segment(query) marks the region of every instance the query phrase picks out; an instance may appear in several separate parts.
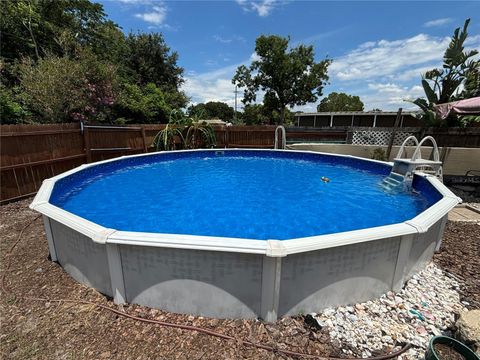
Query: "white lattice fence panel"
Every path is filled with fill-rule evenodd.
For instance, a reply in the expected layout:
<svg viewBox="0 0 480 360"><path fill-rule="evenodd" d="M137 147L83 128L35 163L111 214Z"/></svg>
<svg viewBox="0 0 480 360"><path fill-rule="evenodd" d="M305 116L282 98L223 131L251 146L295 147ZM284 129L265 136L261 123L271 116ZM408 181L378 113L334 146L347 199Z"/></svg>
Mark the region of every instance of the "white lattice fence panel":
<svg viewBox="0 0 480 360"><path fill-rule="evenodd" d="M352 144L359 145L388 145L390 140L391 132L387 131L379 131L364 130L360 131L353 131ZM400 131L395 133L393 145L396 146L400 146L407 137L415 134L408 132L404 132ZM406 145L415 145L411 139Z"/></svg>

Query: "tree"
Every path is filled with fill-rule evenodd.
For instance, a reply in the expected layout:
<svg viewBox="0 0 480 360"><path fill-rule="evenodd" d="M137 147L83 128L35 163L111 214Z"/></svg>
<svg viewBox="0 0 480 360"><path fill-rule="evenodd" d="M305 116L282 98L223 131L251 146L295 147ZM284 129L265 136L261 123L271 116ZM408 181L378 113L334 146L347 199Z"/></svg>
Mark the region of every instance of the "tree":
<svg viewBox="0 0 480 360"><path fill-rule="evenodd" d="M244 110L242 116L243 122L247 125L252 125L269 124L271 119L269 118L268 114L265 114L265 110L263 104L249 104L244 107Z"/></svg>
<svg viewBox="0 0 480 360"><path fill-rule="evenodd" d="M166 123L173 108L168 104L164 92L153 83L149 83L143 87L134 84L124 83L115 108L116 115L121 119L116 122L125 123Z"/></svg>
<svg viewBox="0 0 480 360"><path fill-rule="evenodd" d="M435 126L444 125L443 121L437 117L433 109L434 104L440 104L467 98L478 93L478 88L474 89L478 85L479 77L480 60L474 58L478 54L478 50L465 51L464 43L468 35L467 31L470 19L467 19L464 24L463 29L456 28L449 45L444 54L443 61L443 65L441 69L436 68L426 72L422 77L422 85L427 98L418 98L412 102L419 106L423 111L422 119L428 126ZM459 92L460 85L464 85L464 91Z"/></svg>
<svg viewBox="0 0 480 360"><path fill-rule="evenodd" d="M283 125L285 118L285 111L287 106L303 105L307 103L316 101L318 97L322 95L322 89L328 80L327 69L332 60L326 59L316 63L314 59L314 51L312 46L300 45L294 48L289 49L289 38L262 35L256 39L255 53L258 57L248 68L243 65L238 68L232 80L234 84L244 88L244 97L243 102L247 104L256 101L256 93L260 90L265 91L264 101L269 107L277 109L280 114L279 123Z"/></svg>
<svg viewBox="0 0 480 360"><path fill-rule="evenodd" d="M108 56L113 41L118 40L118 35L122 33L114 23L106 18L102 5L85 0L67 0L57 1L35 0L13 0L7 2L3 2L0 8L0 26L2 34L2 40L0 44L0 52L5 59L11 61L25 57L30 57L36 60L48 54L62 56L66 54L74 44L82 47L91 46L98 56Z"/></svg>
<svg viewBox="0 0 480 360"><path fill-rule="evenodd" d="M13 124L25 121L31 113L25 110L21 103L15 98L15 94L10 90L6 88L0 83L0 120L1 124Z"/></svg>
<svg viewBox="0 0 480 360"><path fill-rule="evenodd" d="M246 125L262 125L267 124L280 123L280 113L278 110L270 108L266 105L258 104L249 104L244 107L244 112L240 114L243 121ZM292 124L294 120L294 113L287 108L284 114L284 120L285 124Z"/></svg>
<svg viewBox="0 0 480 360"><path fill-rule="evenodd" d="M177 91L184 81L182 77L183 73L183 69L177 65L178 55L176 52L171 52L169 47L166 44L162 34L158 33L143 34L145 33L134 34L130 33L126 39L127 52L125 62L125 64L134 80L141 85L145 85L148 83L153 83L158 87L168 87Z"/></svg>
<svg viewBox="0 0 480 360"><path fill-rule="evenodd" d="M114 103L116 94L116 68L110 64L99 61L94 55L87 53L80 58L72 59L67 57L49 56L40 59L36 63L31 60L24 61L19 67L23 103L27 104L36 113L38 122L65 122L75 120L87 120L106 121L110 107Z"/></svg>
<svg viewBox="0 0 480 360"><path fill-rule="evenodd" d="M89 120L99 122L113 122L117 116L127 117L126 121L166 122L170 109L180 109L186 106L188 98L180 88L183 82L183 70L178 64L178 54L170 49L160 33L124 35L120 28L107 18L102 5L88 0L12 0L0 5L0 29L2 38L0 42L1 101L6 109L1 112L11 122L61 122L75 120Z"/></svg>
<svg viewBox="0 0 480 360"><path fill-rule="evenodd" d="M183 74L183 68L179 67L177 63L178 59L178 53L170 51L161 33L157 33L143 34L145 33L134 34L130 33L126 39L126 49L124 64L126 81L135 83L142 87L150 83L152 83L163 92L169 98L171 103L175 103L175 108L182 108L186 106L188 99L184 92L180 91L180 86L184 83Z"/></svg>
<svg viewBox="0 0 480 360"><path fill-rule="evenodd" d="M196 115L201 117L205 119L211 119L215 118L220 119L227 121L233 119L234 111L232 107L228 106L228 104L221 102L208 102L206 103L200 103L189 107L188 112L189 116L193 116Z"/></svg>
<svg viewBox="0 0 480 360"><path fill-rule="evenodd" d="M332 92L326 97L322 99L320 103L317 107L317 112L324 112L347 111L364 111L364 105L359 96L355 96L342 93Z"/></svg>

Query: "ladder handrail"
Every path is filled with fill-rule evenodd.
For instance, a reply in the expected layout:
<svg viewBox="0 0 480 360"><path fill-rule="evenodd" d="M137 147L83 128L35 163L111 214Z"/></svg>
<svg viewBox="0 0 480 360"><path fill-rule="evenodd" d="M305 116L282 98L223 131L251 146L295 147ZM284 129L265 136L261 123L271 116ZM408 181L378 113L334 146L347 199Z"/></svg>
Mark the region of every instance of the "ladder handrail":
<svg viewBox="0 0 480 360"><path fill-rule="evenodd" d="M417 146L413 155L411 159L414 161L418 159L421 159L421 151L420 149L424 142L428 140L430 140L433 146L433 155L434 161L438 162L440 158L437 144L435 140L432 136L425 136L420 142Z"/></svg>
<svg viewBox="0 0 480 360"><path fill-rule="evenodd" d="M286 147L286 131L284 127L285 126L280 125L276 127L275 132L275 140L274 147L275 149L279 149L278 146L278 132L279 128L281 130L282 142L282 148L280 149L285 149Z"/></svg>
<svg viewBox="0 0 480 360"><path fill-rule="evenodd" d="M418 147L419 143L417 138L413 135L411 135L405 139L400 148L397 154L396 158L401 158L401 157L403 154L406 144L411 140L413 140L415 144L416 147Z"/></svg>

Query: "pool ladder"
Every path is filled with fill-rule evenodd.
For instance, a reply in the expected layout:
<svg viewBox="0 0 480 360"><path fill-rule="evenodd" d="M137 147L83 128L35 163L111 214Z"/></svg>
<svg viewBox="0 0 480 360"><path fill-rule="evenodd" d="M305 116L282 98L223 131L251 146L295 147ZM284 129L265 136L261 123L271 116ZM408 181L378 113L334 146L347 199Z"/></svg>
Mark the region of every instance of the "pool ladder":
<svg viewBox="0 0 480 360"><path fill-rule="evenodd" d="M402 144L397 155L393 160L394 164L390 174L382 180L381 185L384 189L390 192L405 190L411 190L414 174L418 172L434 176L443 182L443 177L442 162L440 161L438 147L435 139L431 136L424 137L419 143L415 136L409 136ZM426 159L422 158L421 152L421 148L426 141L430 141L433 147L432 154L433 160ZM413 141L416 147L411 158L402 158L406 146L409 141Z"/></svg>
<svg viewBox="0 0 480 360"><path fill-rule="evenodd" d="M286 131L284 127L285 126L280 125L276 127L275 132L275 138L274 149L285 149L286 147ZM279 143L279 137L278 135L280 129L281 135L281 146ZM278 146L280 145L281 147Z"/></svg>

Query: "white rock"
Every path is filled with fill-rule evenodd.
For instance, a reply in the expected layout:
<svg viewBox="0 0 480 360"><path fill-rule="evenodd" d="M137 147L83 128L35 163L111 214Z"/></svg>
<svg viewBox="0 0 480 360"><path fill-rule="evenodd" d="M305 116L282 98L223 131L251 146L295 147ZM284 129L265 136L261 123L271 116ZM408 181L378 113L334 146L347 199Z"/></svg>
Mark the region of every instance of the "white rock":
<svg viewBox="0 0 480 360"><path fill-rule="evenodd" d="M431 336L441 334L440 330L444 330L453 326L454 313L463 310L466 304L462 304L457 290L461 285L461 280L448 276L444 276L442 271L433 264L429 264L424 270L413 276L402 290L397 293L389 292L378 299L363 303L340 307L336 309L330 308L326 309L320 314L316 316L330 333L333 343L355 349L351 355L369 357L372 350L380 350L386 346L390 346L396 342L411 342L415 347L402 356L403 360L412 360L422 358ZM421 320L415 315L410 313L408 309L414 309L425 315L425 320Z"/></svg>

